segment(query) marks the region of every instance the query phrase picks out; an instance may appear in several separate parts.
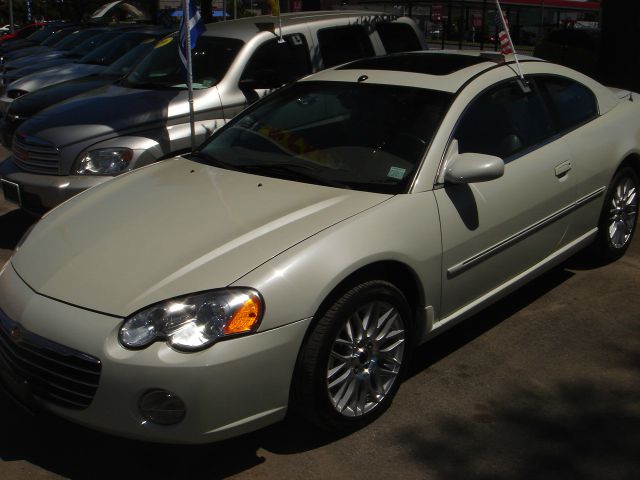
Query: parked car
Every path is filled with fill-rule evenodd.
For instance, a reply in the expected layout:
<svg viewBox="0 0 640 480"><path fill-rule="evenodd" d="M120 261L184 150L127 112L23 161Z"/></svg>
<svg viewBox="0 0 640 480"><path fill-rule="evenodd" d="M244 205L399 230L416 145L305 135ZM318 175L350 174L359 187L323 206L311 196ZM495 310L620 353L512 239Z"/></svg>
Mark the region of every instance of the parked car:
<svg viewBox="0 0 640 480"><path fill-rule="evenodd" d="M25 121L39 112L55 104L113 83L124 76L143 58L153 50L156 41L148 40L141 43L107 67L83 77L60 82L53 85L40 88L35 91L19 97L14 100L8 105L6 113L0 120L0 141L6 148L11 148L14 134L18 127ZM4 108L0 103L0 112Z"/></svg>
<svg viewBox="0 0 640 480"><path fill-rule="evenodd" d="M18 68L21 66L29 65L28 60L23 57L33 57L33 61L39 61L64 55L75 46L88 37L96 34L99 30L72 25L62 28L39 44L37 45L24 47L7 52L2 55L2 66L0 69L3 73L6 69L7 63L11 64L10 68Z"/></svg>
<svg viewBox="0 0 640 480"><path fill-rule="evenodd" d="M119 174L191 149L188 95L183 67L178 54L177 37L173 36L164 40L120 82L50 107L22 124L13 142L14 155L0 165L0 177L20 185L20 206L30 212L41 213L79 192ZM359 58L405 50L421 50L424 46L422 36L413 20L372 12L304 12L282 15L282 42L276 17L262 16L259 23L253 18L210 24L193 51L194 103L196 122L196 142L200 143L216 129L251 103L276 88L317 70Z"/></svg>
<svg viewBox="0 0 640 480"><path fill-rule="evenodd" d="M522 56L523 81L515 73L513 55L500 61L477 52L416 52L364 59L307 77L264 98L229 122L193 153L134 171L82 193L49 213L27 234L0 275L0 377L16 399L91 427L123 436L161 442L201 443L237 435L282 419L289 408L326 428L347 431L372 421L389 406L407 370L411 350L588 245L606 260L622 256L636 229L640 164L640 105L629 92L614 92L574 70ZM4 182L10 196L20 196L17 186Z"/></svg>
<svg viewBox="0 0 640 480"><path fill-rule="evenodd" d="M143 41L156 40L167 35L170 31L166 29L161 29L154 27L125 32L110 32L111 38L105 38L106 42L94 48L81 58L71 63L65 63L53 66L25 75L9 84L0 99L0 112L6 112L10 104L16 99L30 92L38 91L45 87L65 81L100 73L117 60Z"/></svg>
<svg viewBox="0 0 640 480"><path fill-rule="evenodd" d="M68 65L78 61L99 47L112 40L123 33L121 30L104 29L89 36L85 40L59 55L52 58L44 58L34 62L34 57L27 57L19 59L14 62L8 62L5 66L5 70L1 77L3 94L8 89L12 83L28 75L53 67L63 65ZM22 65L17 69L18 64Z"/></svg>
<svg viewBox="0 0 640 480"><path fill-rule="evenodd" d="M7 33L0 36L0 47L4 48L9 45L27 38L30 35L34 33L38 30L43 28L45 24L42 22L37 22L35 23L27 24L22 27L17 29L12 33Z"/></svg>

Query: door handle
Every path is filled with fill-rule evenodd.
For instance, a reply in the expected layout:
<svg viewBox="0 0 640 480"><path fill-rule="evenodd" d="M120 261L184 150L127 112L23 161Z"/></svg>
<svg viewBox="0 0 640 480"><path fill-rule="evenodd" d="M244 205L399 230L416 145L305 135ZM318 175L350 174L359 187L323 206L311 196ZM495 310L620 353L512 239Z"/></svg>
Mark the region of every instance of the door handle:
<svg viewBox="0 0 640 480"><path fill-rule="evenodd" d="M564 176L565 174L571 170L572 166L571 162L567 161L555 167L555 176L559 178L560 177Z"/></svg>

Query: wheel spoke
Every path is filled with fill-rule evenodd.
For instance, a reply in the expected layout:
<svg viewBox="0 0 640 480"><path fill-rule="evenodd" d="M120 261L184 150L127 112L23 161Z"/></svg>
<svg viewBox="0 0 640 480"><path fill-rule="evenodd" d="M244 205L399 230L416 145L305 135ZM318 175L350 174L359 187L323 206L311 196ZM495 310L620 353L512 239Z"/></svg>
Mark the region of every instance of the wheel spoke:
<svg viewBox="0 0 640 480"><path fill-rule="evenodd" d="M326 373L327 388L330 400L337 412L348 417L365 416L382 401L390 391L401 370L405 338L404 320L395 306L385 301L373 301L362 305L347 318L335 339L331 348Z"/></svg>
<svg viewBox="0 0 640 480"><path fill-rule="evenodd" d="M346 381L352 373L351 369L348 369L332 382L329 385L329 389L333 389L336 386ZM335 372L329 374L328 377L329 378L334 375L337 371L333 371Z"/></svg>
<svg viewBox="0 0 640 480"><path fill-rule="evenodd" d="M357 380L353 376L349 381L344 383L337 395L339 399L336 405L337 411L343 412L350 401L353 397L356 389Z"/></svg>
<svg viewBox="0 0 640 480"><path fill-rule="evenodd" d="M397 320L398 315L395 309L391 308L381 316L377 323L376 341L380 341L387 336L389 331Z"/></svg>

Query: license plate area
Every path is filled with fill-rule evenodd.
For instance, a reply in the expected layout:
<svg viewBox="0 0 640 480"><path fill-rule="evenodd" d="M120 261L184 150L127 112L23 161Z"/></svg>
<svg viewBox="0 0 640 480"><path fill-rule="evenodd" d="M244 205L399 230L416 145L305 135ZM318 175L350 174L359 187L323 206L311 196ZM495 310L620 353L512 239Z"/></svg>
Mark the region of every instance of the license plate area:
<svg viewBox="0 0 640 480"><path fill-rule="evenodd" d="M4 197L7 201L18 205L22 205L21 189L19 184L2 179L0 181Z"/></svg>

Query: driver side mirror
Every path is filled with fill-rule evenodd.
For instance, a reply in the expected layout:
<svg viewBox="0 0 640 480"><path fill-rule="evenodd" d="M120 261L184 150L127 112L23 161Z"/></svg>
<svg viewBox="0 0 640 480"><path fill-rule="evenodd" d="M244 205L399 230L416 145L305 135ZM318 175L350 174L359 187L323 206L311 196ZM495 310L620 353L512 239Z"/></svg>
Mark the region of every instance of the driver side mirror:
<svg viewBox="0 0 640 480"><path fill-rule="evenodd" d="M494 156L475 153L456 154L449 159L445 172L444 179L446 183L461 184L490 181L502 177L504 173L504 162L501 158Z"/></svg>

